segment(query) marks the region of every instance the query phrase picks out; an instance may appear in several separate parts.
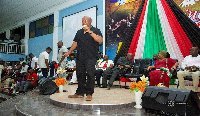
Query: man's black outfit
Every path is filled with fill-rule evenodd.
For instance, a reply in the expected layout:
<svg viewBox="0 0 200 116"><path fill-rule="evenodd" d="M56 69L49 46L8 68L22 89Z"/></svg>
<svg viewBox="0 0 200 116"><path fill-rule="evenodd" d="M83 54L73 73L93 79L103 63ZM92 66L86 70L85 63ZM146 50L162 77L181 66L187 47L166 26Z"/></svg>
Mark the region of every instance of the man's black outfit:
<svg viewBox="0 0 200 116"><path fill-rule="evenodd" d="M76 34L74 40L76 43L77 41L77 51L76 66L78 85L76 92L77 95L81 95L83 96L86 92L86 95L90 94L91 96L94 92L95 78L95 70L96 72L95 65L98 57L99 43L95 41L93 37L89 34L91 33L85 33L84 35L84 29L80 29ZM90 30L97 35L98 35L102 37L100 30L92 26ZM87 81L85 85L86 77L86 71L87 73Z"/></svg>
<svg viewBox="0 0 200 116"><path fill-rule="evenodd" d="M119 65L121 66L128 65L132 67L134 65L134 61L132 60L127 60L127 58L125 57L120 57L117 62L117 63L113 69L108 69L103 72L103 77L102 82L103 86L101 87L107 87L107 82L108 76L111 74L112 75L108 83L109 88L110 87L112 86L114 81L115 81L115 79L119 73L122 73L126 70L128 69L124 67L125 68L119 69L118 66Z"/></svg>

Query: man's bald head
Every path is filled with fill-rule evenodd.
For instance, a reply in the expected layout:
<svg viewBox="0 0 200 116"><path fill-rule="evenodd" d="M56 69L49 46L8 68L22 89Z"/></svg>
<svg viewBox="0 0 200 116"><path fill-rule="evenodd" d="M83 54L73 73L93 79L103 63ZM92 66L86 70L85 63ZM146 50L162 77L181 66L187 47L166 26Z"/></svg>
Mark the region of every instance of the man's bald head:
<svg viewBox="0 0 200 116"><path fill-rule="evenodd" d="M192 49L197 50L198 50L198 47L192 47Z"/></svg>
<svg viewBox="0 0 200 116"><path fill-rule="evenodd" d="M82 19L82 26L84 25L88 25L86 26L91 27L92 20L91 17L87 16L84 16Z"/></svg>
<svg viewBox="0 0 200 116"><path fill-rule="evenodd" d="M70 60L74 60L74 56L72 56L71 55Z"/></svg>
<svg viewBox="0 0 200 116"><path fill-rule="evenodd" d="M197 57L198 55L198 50L199 52L198 47L192 47L190 50L190 55L192 55L192 57Z"/></svg>
<svg viewBox="0 0 200 116"><path fill-rule="evenodd" d="M61 48L63 46L63 42L61 41L60 40L57 44L58 48Z"/></svg>
<svg viewBox="0 0 200 116"><path fill-rule="evenodd" d="M85 18L92 22L92 18L88 16L84 16L83 18Z"/></svg>
<svg viewBox="0 0 200 116"><path fill-rule="evenodd" d="M132 60L133 56L133 54L132 53L128 53L127 55L127 59L130 60Z"/></svg>
<svg viewBox="0 0 200 116"><path fill-rule="evenodd" d="M106 61L110 58L109 57L108 55L104 55L103 60Z"/></svg>

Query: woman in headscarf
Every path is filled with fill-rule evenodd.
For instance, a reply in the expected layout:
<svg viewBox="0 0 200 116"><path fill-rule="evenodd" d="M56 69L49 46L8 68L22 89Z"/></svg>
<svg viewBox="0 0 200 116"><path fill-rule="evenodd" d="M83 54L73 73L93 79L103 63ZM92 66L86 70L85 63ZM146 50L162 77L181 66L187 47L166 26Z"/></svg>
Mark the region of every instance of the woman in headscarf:
<svg viewBox="0 0 200 116"><path fill-rule="evenodd" d="M160 83L162 83L164 86L169 87L170 78L171 76L171 72L170 74L172 67L174 70L178 66L178 62L177 62L174 60L170 58L167 58L167 56L168 56L166 51L162 50L160 52L159 50L158 57L159 59L157 60L153 66L149 66L147 70L149 71L153 68L156 70L151 71L149 75L150 77L150 86L156 86Z"/></svg>

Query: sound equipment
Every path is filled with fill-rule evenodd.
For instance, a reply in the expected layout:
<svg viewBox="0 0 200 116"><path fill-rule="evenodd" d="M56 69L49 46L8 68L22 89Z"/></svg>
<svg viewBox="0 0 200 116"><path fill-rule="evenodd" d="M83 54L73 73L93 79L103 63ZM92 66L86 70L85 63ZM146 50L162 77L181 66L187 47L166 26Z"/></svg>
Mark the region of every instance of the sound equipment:
<svg viewBox="0 0 200 116"><path fill-rule="evenodd" d="M180 115L195 116L199 116L200 114L200 101L197 95L197 94L190 90L180 89L172 88L160 87L154 86L150 86L145 89L145 90L142 97L142 107L146 110L144 111L150 112L148 111L152 112L167 115Z"/></svg>
<svg viewBox="0 0 200 116"><path fill-rule="evenodd" d="M51 80L47 78L43 78L38 81L40 93L44 95L50 95L54 93L59 89L57 85L55 84L56 83Z"/></svg>

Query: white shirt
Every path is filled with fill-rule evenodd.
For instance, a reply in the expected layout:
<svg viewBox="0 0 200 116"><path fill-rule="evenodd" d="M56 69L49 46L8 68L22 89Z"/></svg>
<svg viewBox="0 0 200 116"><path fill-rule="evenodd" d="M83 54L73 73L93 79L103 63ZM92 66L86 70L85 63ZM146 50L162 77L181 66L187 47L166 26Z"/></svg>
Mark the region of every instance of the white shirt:
<svg viewBox="0 0 200 116"><path fill-rule="evenodd" d="M111 64L114 64L112 60L104 61L103 60L102 58L98 64L99 67L104 67L105 64L107 67L110 67ZM99 69L106 70L106 69L99 68Z"/></svg>
<svg viewBox="0 0 200 116"><path fill-rule="evenodd" d="M31 63L31 68L35 69L33 68L35 68L35 64L37 61L37 68L39 68L38 63L38 58L34 57L33 56Z"/></svg>
<svg viewBox="0 0 200 116"><path fill-rule="evenodd" d="M60 61L63 55L63 52L67 52L68 51L66 47L64 46L63 45L60 49L57 57L58 61ZM66 58L62 61L67 61L67 58Z"/></svg>
<svg viewBox="0 0 200 116"><path fill-rule="evenodd" d="M182 63L182 67L184 70L186 66L191 66L196 65L194 66L200 67L200 55L199 55L196 57L192 57L192 55L188 55L190 56L186 56L183 61Z"/></svg>
<svg viewBox="0 0 200 116"><path fill-rule="evenodd" d="M27 70L29 66L27 65L26 64L23 68L23 65L20 73L28 72L27 71Z"/></svg>
<svg viewBox="0 0 200 116"><path fill-rule="evenodd" d="M1 76L2 71L3 67L2 69L3 65L0 64L0 78ZM0 81L1 81L1 80L0 79Z"/></svg>
<svg viewBox="0 0 200 116"><path fill-rule="evenodd" d="M67 66L69 68L74 68L76 66L76 62L74 60L70 61L72 60L68 61Z"/></svg>
<svg viewBox="0 0 200 116"><path fill-rule="evenodd" d="M24 60L22 61L20 61L21 66L23 62L27 62Z"/></svg>
<svg viewBox="0 0 200 116"><path fill-rule="evenodd" d="M49 61L49 54L45 51L41 53L40 53L38 61L39 65L39 68L47 68L46 64L45 63L45 59L48 59L48 63Z"/></svg>

